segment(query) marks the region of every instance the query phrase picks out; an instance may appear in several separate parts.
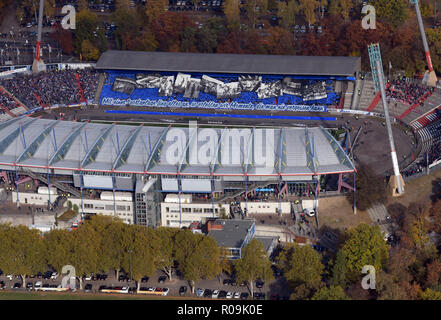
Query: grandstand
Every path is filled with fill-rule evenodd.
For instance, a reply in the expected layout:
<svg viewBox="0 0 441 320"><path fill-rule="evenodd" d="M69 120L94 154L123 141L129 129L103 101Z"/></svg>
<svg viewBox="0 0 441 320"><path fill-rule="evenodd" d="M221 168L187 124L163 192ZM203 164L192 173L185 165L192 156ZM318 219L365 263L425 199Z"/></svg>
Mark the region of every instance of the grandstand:
<svg viewBox="0 0 441 320"><path fill-rule="evenodd" d="M255 188L273 184L279 185L279 191L283 186L302 181L316 187L321 175L355 172L354 166L344 151L328 131L320 127L312 128L280 128L276 129L230 128L206 128L197 130L197 134L211 138L211 144L200 138L190 128L174 127L155 127L111 124L84 123L34 118L23 116L0 123L0 168L10 181L15 181L18 199L18 182L24 175L54 186L77 197L83 197L83 191L89 189L134 192L138 194L153 194L182 193L203 194L215 204L215 200L233 192L251 192ZM192 144L195 150L207 150L196 163L192 162ZM148 221L145 217L137 216L138 221ZM159 221L155 218L149 221Z"/></svg>
<svg viewBox="0 0 441 320"><path fill-rule="evenodd" d="M326 111L328 106L338 106L343 95L348 100L352 99L344 89L348 88L347 83L355 80L360 70L360 57L327 57L256 55L177 53L153 52L109 51L102 54L95 69L104 71L107 75L100 97L100 104L104 106L122 106L227 109L280 111Z"/></svg>

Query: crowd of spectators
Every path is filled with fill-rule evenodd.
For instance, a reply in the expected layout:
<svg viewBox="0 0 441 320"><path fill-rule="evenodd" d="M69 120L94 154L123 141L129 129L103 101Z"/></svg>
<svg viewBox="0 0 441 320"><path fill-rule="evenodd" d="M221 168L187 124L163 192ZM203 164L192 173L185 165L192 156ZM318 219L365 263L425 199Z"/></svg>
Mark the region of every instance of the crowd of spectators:
<svg viewBox="0 0 441 320"><path fill-rule="evenodd" d="M413 105L418 102L421 106L424 104L424 96L429 92L433 92L434 88L427 87L414 82L413 80L404 77L400 79L395 79L389 82L386 90L386 94L389 98L409 105Z"/></svg>
<svg viewBox="0 0 441 320"><path fill-rule="evenodd" d="M430 150L428 151L426 155L424 155L423 159L414 164L409 168L405 171L404 170L403 175L406 176L406 177L425 172L427 165L429 165L440 159L441 159L441 142L439 142L431 146Z"/></svg>
<svg viewBox="0 0 441 320"><path fill-rule="evenodd" d="M67 70L56 70L38 73L39 74L16 74L13 78L9 79L1 80L0 84L30 109L41 106L63 105L76 104L81 103L81 90L79 89L78 82L75 75L79 74L80 83L84 93L84 98L87 100L93 99L96 91L99 75L94 69L74 70L69 69Z"/></svg>
<svg viewBox="0 0 441 320"><path fill-rule="evenodd" d="M8 93L0 89L0 104L1 106L6 108L9 110L15 109L16 108L20 106L20 104L15 101L12 97L10 97ZM1 112L2 114L5 113L2 109Z"/></svg>

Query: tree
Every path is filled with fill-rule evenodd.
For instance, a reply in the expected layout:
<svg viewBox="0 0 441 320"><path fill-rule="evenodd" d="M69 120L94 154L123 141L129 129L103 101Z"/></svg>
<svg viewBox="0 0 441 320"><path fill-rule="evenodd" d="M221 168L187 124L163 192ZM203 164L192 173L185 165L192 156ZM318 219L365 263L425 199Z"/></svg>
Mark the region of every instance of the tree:
<svg viewBox="0 0 441 320"><path fill-rule="evenodd" d="M269 260L267 252L264 249L263 243L260 240L252 239L242 250L242 257L235 263L234 267L237 273L237 280L240 282L247 281L250 286L250 291L252 295L254 292L254 281L258 279L264 280L264 281L273 279L273 275L271 271L271 263Z"/></svg>
<svg viewBox="0 0 441 320"><path fill-rule="evenodd" d="M215 50L217 46L217 37L216 32L207 26L204 26L197 32L196 37L196 45L197 47L199 52L208 53L213 53Z"/></svg>
<svg viewBox="0 0 441 320"><path fill-rule="evenodd" d="M341 14L345 21L346 22L348 22L350 17L350 11L352 7L352 0L338 0L338 5L340 9Z"/></svg>
<svg viewBox="0 0 441 320"><path fill-rule="evenodd" d="M297 298L311 297L313 291L318 289L321 285L321 281L324 270L320 255L309 245L301 246L296 244L287 246L281 253L279 257L279 265L284 272L286 279L291 287L296 290L297 287L302 286L302 294L297 293Z"/></svg>
<svg viewBox="0 0 441 320"><path fill-rule="evenodd" d="M0 267L6 274L17 274L21 276L22 280L22 286L26 287L26 275L36 274L45 267L45 249L40 232L35 229L30 229L22 225L14 227L1 225L0 228L1 253L0 251Z"/></svg>
<svg viewBox="0 0 441 320"><path fill-rule="evenodd" d="M429 223L427 219L429 215L429 210L428 206L424 203L411 203L408 208L404 223L403 230L409 236L413 243L417 248L421 248L427 245L429 241L428 231L429 227Z"/></svg>
<svg viewBox="0 0 441 320"><path fill-rule="evenodd" d="M253 29L255 24L256 24L257 20L260 16L265 15L268 7L268 0L250 0L248 1L244 1L243 7L244 7L249 26L252 26Z"/></svg>
<svg viewBox="0 0 441 320"><path fill-rule="evenodd" d="M186 26L188 27L185 27L181 34L181 51L184 52L195 52L196 50L195 44L196 42L196 29L192 27Z"/></svg>
<svg viewBox="0 0 441 320"><path fill-rule="evenodd" d="M99 263L101 236L93 228L88 226L88 221L77 229L71 232L70 253L70 264L75 268L76 276L79 280L80 285L80 289L82 289L82 277L84 274L97 273L99 270Z"/></svg>
<svg viewBox="0 0 441 320"><path fill-rule="evenodd" d="M373 205L377 203L384 203L387 198L387 192L386 185L381 177L379 177L371 167L366 165L361 165L358 169L356 176L356 204L358 209L363 210L367 210ZM348 200L353 204L353 198L354 194L352 192L348 194Z"/></svg>
<svg viewBox="0 0 441 320"><path fill-rule="evenodd" d="M402 300L409 299L405 291L400 285L399 283L394 280L393 276L384 272L384 271L380 270L379 272L376 272L376 289L378 293L378 300Z"/></svg>
<svg viewBox="0 0 441 320"><path fill-rule="evenodd" d="M345 293L342 287L338 286L330 286L329 288L325 287L322 288L317 291L312 298L312 300L351 300Z"/></svg>
<svg viewBox="0 0 441 320"><path fill-rule="evenodd" d="M314 24L315 22L315 11L320 5L319 1L315 0L299 0L300 8L300 9L303 13L309 24L310 25Z"/></svg>
<svg viewBox="0 0 441 320"><path fill-rule="evenodd" d="M84 59L88 61L94 60L94 61L98 60L100 53L99 51L91 41L87 40L83 40L82 44L81 45L81 53ZM73 207L74 211L78 211L78 206L75 204ZM76 207L77 210L75 210L75 205Z"/></svg>
<svg viewBox="0 0 441 320"><path fill-rule="evenodd" d="M374 0L373 5L376 9L376 13L380 19L389 23L396 27L402 23L407 19L408 15L408 7L407 0Z"/></svg>
<svg viewBox="0 0 441 320"><path fill-rule="evenodd" d="M283 1L279 1L278 4L278 14L280 17L280 22L279 22L283 28L288 29L295 23L295 17L299 12L300 9L298 5L296 0L288 0L287 2Z"/></svg>
<svg viewBox="0 0 441 320"><path fill-rule="evenodd" d="M86 9L79 12L76 16L76 28L74 32L75 38L75 45L76 51L79 55L82 51L83 40L87 40L93 44L95 39L93 32L96 31L97 25L98 27L97 14L93 13Z"/></svg>
<svg viewBox="0 0 441 320"><path fill-rule="evenodd" d="M420 296L422 300L441 300L441 293L440 291L436 291L429 288L425 290L424 289L424 293L423 291Z"/></svg>
<svg viewBox="0 0 441 320"><path fill-rule="evenodd" d="M184 278L189 281L193 293L194 291L195 283L203 278L212 278L219 273L219 259L220 251L214 238L205 236L200 234L194 234L188 229L179 232L175 238L176 243L175 252L176 261L178 262L178 266L184 277Z"/></svg>
<svg viewBox="0 0 441 320"><path fill-rule="evenodd" d="M269 35L266 39L266 47L269 54L295 54L295 45L294 38L292 33L282 28L278 27L274 27L269 30Z"/></svg>
<svg viewBox="0 0 441 320"><path fill-rule="evenodd" d="M127 250L124 254L123 263L122 265L125 271L130 271L131 277L137 282L137 290L139 290L142 277L146 276L150 277L154 275L158 261L159 251L160 250L159 239L153 229L135 225L130 225L128 232L131 241L128 243Z"/></svg>
<svg viewBox="0 0 441 320"><path fill-rule="evenodd" d="M146 4L146 8L145 12L147 19L147 26L151 26L152 22L154 21L166 11L166 8L168 4L168 0L148 0Z"/></svg>
<svg viewBox="0 0 441 320"><path fill-rule="evenodd" d="M224 11L225 15L228 25L231 30L235 30L239 29L240 25L240 5L239 7L240 1L238 0L227 0L225 1L224 2Z"/></svg>
<svg viewBox="0 0 441 320"><path fill-rule="evenodd" d="M331 285L334 286L338 286L344 288L346 288L347 283L346 274L346 256L344 251L342 250L338 250L334 264L332 270L332 276L330 280Z"/></svg>
<svg viewBox="0 0 441 320"><path fill-rule="evenodd" d="M115 38L116 44L118 49L126 50L128 41L131 39L137 38L139 35L139 20L135 10L122 7L113 13L112 18L115 23L116 28L115 31Z"/></svg>
<svg viewBox="0 0 441 320"><path fill-rule="evenodd" d="M175 241L175 236L180 231L175 228L171 228L161 227L155 230L158 236L159 244L160 248L158 252L159 256L158 257L158 268L159 268L166 273L170 280L172 280L172 268L174 264L175 253L175 249L177 245Z"/></svg>
<svg viewBox="0 0 441 320"><path fill-rule="evenodd" d="M360 224L355 228L348 231L347 238L341 249L344 253L346 257L347 278L352 281L356 280L360 278L363 266L368 265L373 265L378 273L386 264L388 259L388 245L384 240L380 230L379 226L370 226L366 224Z"/></svg>
<svg viewBox="0 0 441 320"><path fill-rule="evenodd" d="M46 233L45 233L43 241L45 249L45 255L46 264L51 267L55 269L58 273L61 273L62 267L70 263L70 256L71 252L70 250L71 234L66 230L60 230L54 229Z"/></svg>

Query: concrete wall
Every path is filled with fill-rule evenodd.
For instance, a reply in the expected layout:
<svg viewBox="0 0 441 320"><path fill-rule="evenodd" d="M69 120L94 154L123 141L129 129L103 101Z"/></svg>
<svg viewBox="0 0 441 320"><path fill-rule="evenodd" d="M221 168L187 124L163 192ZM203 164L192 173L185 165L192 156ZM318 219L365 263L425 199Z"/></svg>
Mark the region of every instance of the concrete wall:
<svg viewBox="0 0 441 320"><path fill-rule="evenodd" d="M248 213L257 214L274 214L278 213L276 211L279 207L279 203L277 202L248 202ZM291 212L291 203L289 202L282 202L281 204L282 214L290 214ZM246 207L246 203L245 202L241 202L241 207L243 211Z"/></svg>
<svg viewBox="0 0 441 320"><path fill-rule="evenodd" d="M113 200L87 199L83 199L83 209L85 214L100 214L110 216L115 216L114 204ZM134 220L134 211L135 203L132 201L115 201L116 209L116 216L120 218L124 222L129 224L133 224ZM77 205L80 213L82 212L81 205L81 198L68 198L72 203ZM67 206L67 202L65 202L65 206Z"/></svg>
<svg viewBox="0 0 441 320"><path fill-rule="evenodd" d="M192 222L201 222L207 218L213 218L212 203L195 203L181 204L182 215L181 218L181 226L180 223L180 211L179 204L175 203L169 203L161 202L161 226L180 227L189 227ZM220 210L219 205L215 204L215 210L214 217L220 217ZM222 208L224 208L227 215L230 213L230 208L229 204L222 204Z"/></svg>

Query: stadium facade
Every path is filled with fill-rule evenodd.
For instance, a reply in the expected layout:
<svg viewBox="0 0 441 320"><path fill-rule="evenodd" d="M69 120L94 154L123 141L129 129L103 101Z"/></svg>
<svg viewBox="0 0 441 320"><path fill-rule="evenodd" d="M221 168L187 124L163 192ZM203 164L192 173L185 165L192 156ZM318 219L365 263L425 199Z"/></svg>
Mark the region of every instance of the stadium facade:
<svg viewBox="0 0 441 320"><path fill-rule="evenodd" d="M213 212L217 202L228 194L271 184L284 185L291 182L306 181L315 184L321 175L355 172L354 166L344 151L328 131L323 128L198 128L194 125L187 127L162 127L156 126L85 123L33 118L24 116L0 124L0 168L9 174L17 183L19 175L27 175L82 198L84 189L133 192L136 205L136 222L142 224L159 225L160 208L154 205L162 201L162 197L169 193L206 195L205 201L211 201Z"/></svg>

